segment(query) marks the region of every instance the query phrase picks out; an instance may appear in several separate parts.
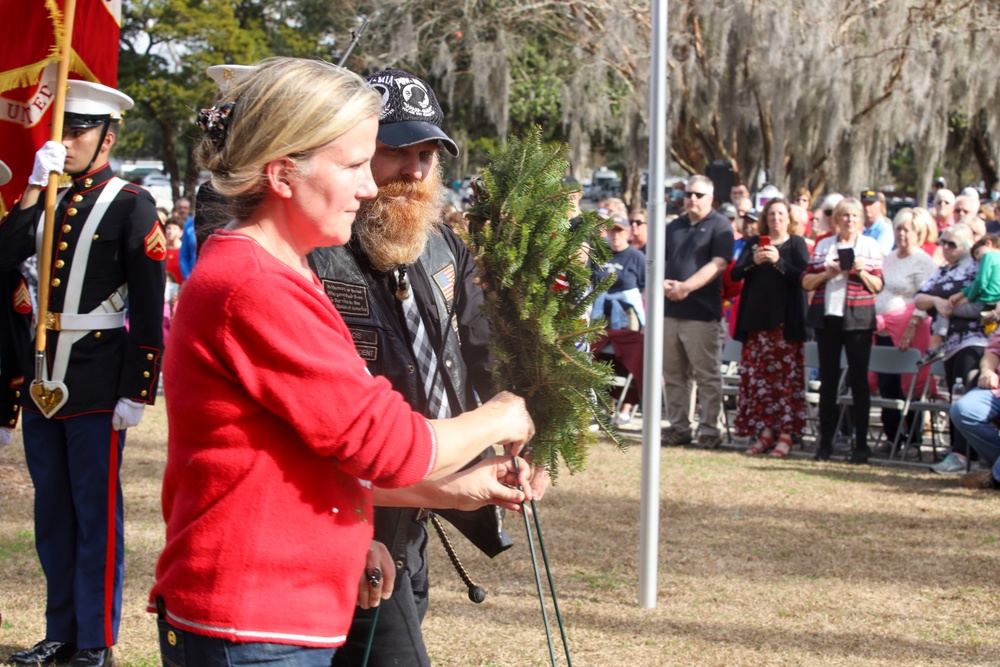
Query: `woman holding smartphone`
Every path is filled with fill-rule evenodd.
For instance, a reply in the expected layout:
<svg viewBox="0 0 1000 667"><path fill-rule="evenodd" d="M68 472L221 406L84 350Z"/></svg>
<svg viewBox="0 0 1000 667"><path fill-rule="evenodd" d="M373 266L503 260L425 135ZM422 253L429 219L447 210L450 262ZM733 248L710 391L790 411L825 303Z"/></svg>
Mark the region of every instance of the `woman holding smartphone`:
<svg viewBox="0 0 1000 667"><path fill-rule="evenodd" d="M845 351L848 365L848 377L854 400L855 441L847 463L858 464L867 463L870 451L867 441L870 405L870 397L867 374L876 321L875 312L875 297L882 289L882 255L876 240L861 234L864 222L862 206L856 198L846 198L836 206L833 216L838 225L838 233L819 242L802 277L802 286L807 291L815 291L807 316L807 325L815 329L819 355L820 391L820 441L815 457L818 461L829 461L838 420L837 401L841 353Z"/></svg>
<svg viewBox="0 0 1000 667"><path fill-rule="evenodd" d="M743 437L756 435L757 439L744 453L761 454L769 450L774 457L786 457L791 450L793 437L802 434L806 421L804 362L803 344L806 338L805 319L806 302L800 279L809 259L808 248L791 221L787 202L779 197L769 200L762 213L763 235L749 238L731 271L731 279L744 281L737 317L734 338L743 342L740 370L741 382L735 424L736 435Z"/></svg>

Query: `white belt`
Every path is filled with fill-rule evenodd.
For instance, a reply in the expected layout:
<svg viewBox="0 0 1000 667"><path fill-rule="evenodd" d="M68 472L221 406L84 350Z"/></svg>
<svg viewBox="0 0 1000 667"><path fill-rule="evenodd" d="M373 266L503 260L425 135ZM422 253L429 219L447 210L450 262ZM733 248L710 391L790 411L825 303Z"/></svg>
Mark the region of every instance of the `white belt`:
<svg viewBox="0 0 1000 667"><path fill-rule="evenodd" d="M120 328L125 327L126 315L124 311L113 313L70 314L48 312L46 319L46 329L58 331L87 331Z"/></svg>

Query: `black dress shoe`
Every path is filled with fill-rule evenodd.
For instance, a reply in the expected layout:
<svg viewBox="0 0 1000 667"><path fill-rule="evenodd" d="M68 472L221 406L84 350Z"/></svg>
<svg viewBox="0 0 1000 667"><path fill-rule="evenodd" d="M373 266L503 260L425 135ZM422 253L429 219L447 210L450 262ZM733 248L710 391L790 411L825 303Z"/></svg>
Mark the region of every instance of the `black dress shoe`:
<svg viewBox="0 0 1000 667"><path fill-rule="evenodd" d="M832 452L832 447L820 447L816 452L813 457L815 461L819 461L821 462L830 460Z"/></svg>
<svg viewBox="0 0 1000 667"><path fill-rule="evenodd" d="M20 667L36 667L67 662L76 652L76 645L50 640L43 640L30 649L13 654L7 659L6 663Z"/></svg>
<svg viewBox="0 0 1000 667"><path fill-rule="evenodd" d="M113 667L115 663L113 655L113 651L111 647L106 648L86 649L78 650L69 663L69 667Z"/></svg>
<svg viewBox="0 0 1000 667"><path fill-rule="evenodd" d="M867 464L869 461L870 449L853 449L847 460L847 464L858 465Z"/></svg>

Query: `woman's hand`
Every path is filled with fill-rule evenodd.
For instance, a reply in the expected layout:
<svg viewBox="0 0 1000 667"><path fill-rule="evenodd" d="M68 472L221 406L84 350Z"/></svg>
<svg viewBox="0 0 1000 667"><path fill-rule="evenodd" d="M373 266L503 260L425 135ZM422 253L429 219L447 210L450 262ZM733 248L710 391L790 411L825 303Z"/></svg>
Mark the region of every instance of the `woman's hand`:
<svg viewBox="0 0 1000 667"><path fill-rule="evenodd" d="M365 568L359 581L357 606L363 609L368 609L377 607L381 600L389 599L393 591L396 573L395 564L387 548L380 542L372 540L368 549L365 562Z"/></svg>
<svg viewBox="0 0 1000 667"><path fill-rule="evenodd" d="M995 370L981 369L977 385L981 388L989 390L994 390L1000 388L1000 377Z"/></svg>
<svg viewBox="0 0 1000 667"><path fill-rule="evenodd" d="M953 312L953 307L948 299L941 297L933 297L935 307L939 314L946 318L950 318Z"/></svg>
<svg viewBox="0 0 1000 667"><path fill-rule="evenodd" d="M766 262L775 263L779 260L779 253L776 247L772 245L768 246L758 246L754 254L754 262L757 266Z"/></svg>
<svg viewBox="0 0 1000 667"><path fill-rule="evenodd" d="M915 333L916 327L910 324L908 324L901 337L898 347L899 350L904 351L910 348Z"/></svg>
<svg viewBox="0 0 1000 667"><path fill-rule="evenodd" d="M436 491L445 499L434 505L466 511L472 511L489 504L513 511L520 511L522 502L529 501L534 497L532 482L533 468L526 460L518 458L516 473L513 456L490 456L465 469L451 475L443 480Z"/></svg>
<svg viewBox="0 0 1000 667"><path fill-rule="evenodd" d="M856 256L852 268L856 275L866 271L867 267L866 263L863 257L859 256Z"/></svg>

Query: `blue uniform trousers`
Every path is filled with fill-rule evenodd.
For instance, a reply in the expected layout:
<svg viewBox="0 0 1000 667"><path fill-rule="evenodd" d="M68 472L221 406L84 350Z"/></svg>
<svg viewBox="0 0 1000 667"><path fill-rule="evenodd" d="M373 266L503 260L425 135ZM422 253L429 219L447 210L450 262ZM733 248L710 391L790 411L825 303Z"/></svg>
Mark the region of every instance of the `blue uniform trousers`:
<svg viewBox="0 0 1000 667"><path fill-rule="evenodd" d="M35 489L35 520L36 548L47 582L46 639L77 644L77 648L97 648L115 645L120 622L124 565L124 543L122 494L119 473L126 432L112 430L112 412L93 413L62 419L49 419L26 410L23 414L23 431L27 464Z"/></svg>

